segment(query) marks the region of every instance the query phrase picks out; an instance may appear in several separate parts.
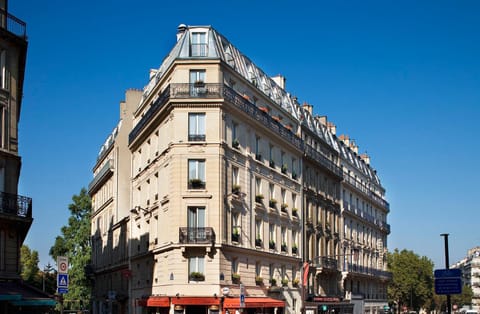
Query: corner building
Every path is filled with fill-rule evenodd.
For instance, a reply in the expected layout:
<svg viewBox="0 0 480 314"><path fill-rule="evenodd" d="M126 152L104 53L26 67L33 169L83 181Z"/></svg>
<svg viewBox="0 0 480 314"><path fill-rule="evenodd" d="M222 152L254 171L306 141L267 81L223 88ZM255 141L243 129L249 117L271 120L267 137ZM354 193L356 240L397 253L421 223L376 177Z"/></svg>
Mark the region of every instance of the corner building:
<svg viewBox="0 0 480 314"><path fill-rule="evenodd" d="M128 147L131 163L128 183L124 177L122 184L129 187L129 197L121 200L123 211L104 212L111 205L96 203L98 195L93 198L95 211L113 224L103 224L105 239L112 235L116 221L125 222L128 241L128 263L104 269L106 278L124 275L129 297L125 299L118 298L118 291L126 287L103 282L103 289L97 285L102 271L97 265L100 258L105 259L115 250L115 245L108 249L106 239L95 248L92 268L95 280L95 293L98 299L97 313L104 313L117 306L124 313L169 313L182 314L205 313L232 313L242 309L248 313L299 313L309 297L309 311L318 312L322 301L334 302L336 311L351 312L353 307L344 304L344 290L339 260L342 249L342 233L341 186L343 178L337 139L312 113L312 106L301 106L295 98L285 91L285 78L268 76L212 27L179 25L176 43L159 68L150 71L150 78L133 110L131 129L126 145L119 137L126 138L125 131L117 135L114 142ZM94 180L100 180L103 159L98 159ZM111 199L120 199L120 189L108 189ZM92 191L100 191L103 181ZM92 234L96 227L92 219Z"/></svg>

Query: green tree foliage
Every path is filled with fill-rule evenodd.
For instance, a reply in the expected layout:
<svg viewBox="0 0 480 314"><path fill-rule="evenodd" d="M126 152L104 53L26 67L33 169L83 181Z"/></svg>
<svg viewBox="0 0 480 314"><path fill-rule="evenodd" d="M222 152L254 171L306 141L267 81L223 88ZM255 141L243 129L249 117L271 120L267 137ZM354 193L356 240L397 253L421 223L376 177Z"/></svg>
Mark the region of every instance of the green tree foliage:
<svg viewBox="0 0 480 314"><path fill-rule="evenodd" d="M452 306L456 304L458 309L464 307L469 307L472 302L473 292L471 287L464 285L462 288L462 293L460 294L451 295L451 302ZM440 311L446 312L446 308L447 300L446 295L440 295L434 294L432 309Z"/></svg>
<svg viewBox="0 0 480 314"><path fill-rule="evenodd" d="M28 284L38 288L42 288L42 280L38 265L39 261L39 256L38 251L34 250L30 250L30 248L26 245L22 245L20 254L21 276L24 281Z"/></svg>
<svg viewBox="0 0 480 314"><path fill-rule="evenodd" d="M411 310L417 311L421 308L430 308L433 295L433 287L434 283L433 274L433 262L426 257L421 257L412 251L395 249L394 253L389 253L387 257L388 266L393 275L393 279L389 286L387 291L389 301L396 305L398 311L405 306Z"/></svg>
<svg viewBox="0 0 480 314"><path fill-rule="evenodd" d="M85 266L90 263L91 257L90 230L91 200L85 188L82 188L79 194L72 197L72 203L68 206L71 214L68 220L68 225L61 228L61 236L57 236L54 246L52 246L49 253L52 258L56 260L58 256L67 256L69 260L69 291L64 296L66 303L75 304L75 300L82 300L84 304L89 304L91 293L90 281L86 278L84 270Z"/></svg>

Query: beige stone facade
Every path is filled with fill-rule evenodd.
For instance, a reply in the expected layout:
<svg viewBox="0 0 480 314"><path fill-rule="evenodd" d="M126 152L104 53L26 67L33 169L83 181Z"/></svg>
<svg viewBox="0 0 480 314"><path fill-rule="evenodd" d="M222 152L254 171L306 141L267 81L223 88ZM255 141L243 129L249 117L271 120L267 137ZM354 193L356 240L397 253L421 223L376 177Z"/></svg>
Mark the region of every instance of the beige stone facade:
<svg viewBox="0 0 480 314"><path fill-rule="evenodd" d="M341 264L343 227L341 193L343 176L338 139L313 116L311 107L299 105L296 99L285 91L285 79L280 76L273 78L267 76L225 38L210 27L179 25L176 44L159 68L150 72L150 79L132 109L122 119L122 126L102 152L94 171L91 192L94 203L92 235L96 240L94 247L95 300L94 313L104 313L116 307L120 313L228 313L242 309L248 313L299 313L310 295L310 308L320 305L313 297L320 297L349 311L352 307L345 306ZM119 262L108 253L120 251L110 242L128 246L127 260ZM303 276L304 261L310 266L308 275ZM110 166L119 159L125 162L123 167ZM123 121L131 119L130 131ZM124 278L116 282L112 280L123 274ZM103 177L102 169L107 169L108 177Z"/></svg>

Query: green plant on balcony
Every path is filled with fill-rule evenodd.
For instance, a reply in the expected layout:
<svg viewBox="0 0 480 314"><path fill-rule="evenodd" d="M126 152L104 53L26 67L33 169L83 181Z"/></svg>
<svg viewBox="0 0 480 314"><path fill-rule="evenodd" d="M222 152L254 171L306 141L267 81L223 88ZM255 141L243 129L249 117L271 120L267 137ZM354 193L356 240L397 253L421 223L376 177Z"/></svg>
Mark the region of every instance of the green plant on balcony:
<svg viewBox="0 0 480 314"><path fill-rule="evenodd" d="M241 278L240 274L238 273L232 273L232 282L235 283L239 283Z"/></svg>
<svg viewBox="0 0 480 314"><path fill-rule="evenodd" d="M281 251L283 252L287 252L287 244L286 243L282 243L281 246Z"/></svg>
<svg viewBox="0 0 480 314"><path fill-rule="evenodd" d="M258 152L255 156L255 158L257 161L261 161L262 159L262 155L259 153Z"/></svg>
<svg viewBox="0 0 480 314"><path fill-rule="evenodd" d="M269 249L273 249L271 250L275 249L275 241L274 240L270 240L269 243Z"/></svg>
<svg viewBox="0 0 480 314"><path fill-rule="evenodd" d="M292 172L292 178L293 180L297 180L297 174L294 172Z"/></svg>
<svg viewBox="0 0 480 314"><path fill-rule="evenodd" d="M257 247L261 247L262 245L262 240L260 236L261 235L257 235L256 239L255 240L255 246Z"/></svg>
<svg viewBox="0 0 480 314"><path fill-rule="evenodd" d="M292 216L299 218L298 217L298 209L294 207L293 209L292 207Z"/></svg>
<svg viewBox="0 0 480 314"><path fill-rule="evenodd" d="M288 169L287 165L285 164L284 163L281 167L281 172L284 174L286 174Z"/></svg>
<svg viewBox="0 0 480 314"><path fill-rule="evenodd" d="M255 197L255 201L258 203L263 203L264 196L262 195L264 194L257 194Z"/></svg>
<svg viewBox="0 0 480 314"><path fill-rule="evenodd" d="M263 278L261 276L257 276L256 275L255 280L256 285L262 285L263 283Z"/></svg>
<svg viewBox="0 0 480 314"><path fill-rule="evenodd" d="M287 278L283 278L281 281L282 286L284 287L288 286L289 280Z"/></svg>
<svg viewBox="0 0 480 314"><path fill-rule="evenodd" d="M298 247L296 243L295 242L292 246L292 254L297 254L298 252Z"/></svg>
<svg viewBox="0 0 480 314"><path fill-rule="evenodd" d="M232 241L237 242L239 242L240 235L239 228L235 227L234 229L233 227L232 234Z"/></svg>
<svg viewBox="0 0 480 314"><path fill-rule="evenodd" d="M190 279L194 281L204 281L205 279L205 277L203 273L199 272L191 272L190 275Z"/></svg>
<svg viewBox="0 0 480 314"><path fill-rule="evenodd" d="M292 284L294 287L298 287L300 283L300 282L299 278L295 278L294 280L293 278Z"/></svg>
<svg viewBox="0 0 480 314"><path fill-rule="evenodd" d="M194 87L205 87L205 85L204 81L200 80L198 80L194 82Z"/></svg>
<svg viewBox="0 0 480 314"><path fill-rule="evenodd" d="M276 208L277 200L273 198L269 200L269 207L274 208Z"/></svg>
<svg viewBox="0 0 480 314"><path fill-rule="evenodd" d="M281 211L283 212L287 212L288 204L286 203L282 203L281 206Z"/></svg>
<svg viewBox="0 0 480 314"><path fill-rule="evenodd" d="M273 168L275 167L275 163L273 159L270 159L269 164L270 167Z"/></svg>
<svg viewBox="0 0 480 314"><path fill-rule="evenodd" d="M240 144L239 143L238 139L233 139L232 143L232 147L238 149Z"/></svg>
<svg viewBox="0 0 480 314"><path fill-rule="evenodd" d="M269 281L271 286L276 286L277 282L275 278L271 278Z"/></svg>
<svg viewBox="0 0 480 314"><path fill-rule="evenodd" d="M189 180L189 187L195 189L202 188L206 185L205 184L201 179L197 178L193 178Z"/></svg>
<svg viewBox="0 0 480 314"><path fill-rule="evenodd" d="M240 185L235 184L235 185L232 186L232 193L236 195L241 191L241 189Z"/></svg>

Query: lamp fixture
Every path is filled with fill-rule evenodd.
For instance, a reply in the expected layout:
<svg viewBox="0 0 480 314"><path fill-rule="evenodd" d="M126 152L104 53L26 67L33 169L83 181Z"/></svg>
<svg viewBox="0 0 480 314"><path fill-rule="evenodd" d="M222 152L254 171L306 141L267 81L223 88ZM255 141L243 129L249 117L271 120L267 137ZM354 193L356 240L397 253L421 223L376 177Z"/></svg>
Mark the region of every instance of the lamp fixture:
<svg viewBox="0 0 480 314"><path fill-rule="evenodd" d="M152 210L146 209L142 207L137 205L138 206L136 206L129 211L133 214L139 215L138 214L141 212L139 211L143 211L144 214L148 214L151 213Z"/></svg>

